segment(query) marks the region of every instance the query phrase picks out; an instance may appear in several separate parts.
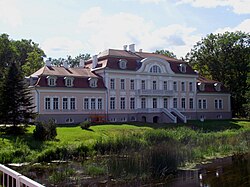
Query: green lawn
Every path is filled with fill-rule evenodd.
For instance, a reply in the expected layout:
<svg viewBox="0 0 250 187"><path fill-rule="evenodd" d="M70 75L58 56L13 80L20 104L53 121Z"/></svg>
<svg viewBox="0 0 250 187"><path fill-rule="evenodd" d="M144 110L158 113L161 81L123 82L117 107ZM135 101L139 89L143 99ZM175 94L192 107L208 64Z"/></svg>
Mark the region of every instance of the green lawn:
<svg viewBox="0 0 250 187"><path fill-rule="evenodd" d="M204 122L196 121L190 121L186 124L144 124L140 123L120 124L111 124L91 126L88 130L82 130L79 126L65 127L66 126L57 127L57 136L55 141L47 141L43 142L34 140L32 133L35 127L33 126L28 127L28 132L24 135L18 137L1 134L0 145L0 163L11 162L19 162L36 160L39 155L49 151L53 154L53 152L58 147L64 147L66 150L69 149L77 148L77 146L84 145L91 148L98 140L127 137L134 137L140 141L145 141L146 132L154 133L154 136L167 136L178 139L178 141L186 141L186 139L192 139L198 142L198 137L200 137L213 139L215 137L228 136L236 136L232 138L232 142L238 134L242 134L242 132L247 132L243 135L244 141L248 141L247 137L250 130L250 121L242 120L208 120ZM230 143L231 140L226 140ZM186 129L182 127L189 127Z"/></svg>

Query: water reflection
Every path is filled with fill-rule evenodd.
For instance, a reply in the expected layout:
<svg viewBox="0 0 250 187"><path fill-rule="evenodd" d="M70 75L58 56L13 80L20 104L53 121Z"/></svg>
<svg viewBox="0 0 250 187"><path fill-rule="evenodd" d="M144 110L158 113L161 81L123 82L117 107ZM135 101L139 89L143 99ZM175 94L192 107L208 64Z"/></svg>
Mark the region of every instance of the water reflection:
<svg viewBox="0 0 250 187"><path fill-rule="evenodd" d="M13 169L47 186L126 186L156 186L179 187L241 187L250 186L250 154L242 156L241 155L214 160L210 163L197 166L197 168L192 170L180 170L177 172L167 172L169 163L162 160L153 160L154 156L152 154L150 160L142 155L141 157L130 157L126 156L120 157L112 157L102 158L92 161L88 161L81 163L72 162L68 163L55 163L47 165L25 166ZM157 170L161 171L159 176L157 172Z"/></svg>

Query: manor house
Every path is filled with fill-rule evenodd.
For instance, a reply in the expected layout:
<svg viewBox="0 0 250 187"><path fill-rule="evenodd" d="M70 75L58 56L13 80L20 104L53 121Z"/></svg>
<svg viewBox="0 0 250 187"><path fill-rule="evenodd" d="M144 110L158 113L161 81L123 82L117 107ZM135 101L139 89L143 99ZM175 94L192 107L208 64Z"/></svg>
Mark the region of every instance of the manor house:
<svg viewBox="0 0 250 187"><path fill-rule="evenodd" d="M227 119L231 118L230 94L225 88L222 83L214 80L209 80L201 76L189 66L186 62L158 54L143 52L140 50L135 52L135 45L132 44L121 49L109 49L93 56L90 60L85 61L81 60L79 66L73 68L68 66L67 61L60 67L50 65L50 61L46 61L46 65L33 74L27 79L30 85L34 100L35 110L38 114L38 120L43 121L51 119L60 124L78 123L88 120L99 122L107 121L112 122L129 122L134 121L158 123L171 123L184 122L195 119Z"/></svg>

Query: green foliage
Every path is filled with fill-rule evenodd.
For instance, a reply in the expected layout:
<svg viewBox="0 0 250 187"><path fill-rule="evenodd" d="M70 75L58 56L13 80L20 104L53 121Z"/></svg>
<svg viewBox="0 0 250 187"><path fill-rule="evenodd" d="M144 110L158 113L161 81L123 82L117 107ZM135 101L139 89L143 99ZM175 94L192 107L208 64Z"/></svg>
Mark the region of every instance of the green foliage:
<svg viewBox="0 0 250 187"><path fill-rule="evenodd" d="M15 40L10 39L8 35L7 34L3 34L1 35L0 36L0 77L3 76L6 69L10 64L14 62L18 62L23 69L24 67L24 70L25 76L29 76L32 71L32 73L42 67L43 63L43 58L41 57L45 57L45 54L42 49L40 49L38 44L34 43L32 40L28 40L24 39L15 41Z"/></svg>
<svg viewBox="0 0 250 187"><path fill-rule="evenodd" d="M62 66L64 61L68 61L67 62L70 67L77 67L81 64L79 64L81 59L84 60L89 60L90 58L90 54L89 54L85 53L87 54L80 54L74 58L73 58L70 56L67 57L67 59L61 58L55 59L51 59L52 64L56 66Z"/></svg>
<svg viewBox="0 0 250 187"><path fill-rule="evenodd" d="M175 54L174 53L167 50L156 50L155 52L156 54L160 54L164 55L168 57L175 58L177 58Z"/></svg>
<svg viewBox="0 0 250 187"><path fill-rule="evenodd" d="M35 114L33 111L34 107L32 103L32 96L30 95L29 90L25 84L23 80L23 75L21 71L16 63L11 63L9 68L8 69L7 74L2 84L2 88L0 92L0 123L13 125L15 128L17 125L24 124L28 124L31 120L35 118Z"/></svg>
<svg viewBox="0 0 250 187"><path fill-rule="evenodd" d="M40 122L36 124L36 129L33 131L33 135L35 139L42 141L49 140L53 140L57 136L56 125L51 119L48 123L44 122Z"/></svg>
<svg viewBox="0 0 250 187"><path fill-rule="evenodd" d="M81 128L86 130L87 128L88 130L91 125L91 122L89 121L85 121L81 123L80 122L80 126Z"/></svg>
<svg viewBox="0 0 250 187"><path fill-rule="evenodd" d="M243 104L245 104L247 97L246 92L250 89L247 83L247 75L250 71L250 34L242 32L226 32L223 34L211 34L204 38L195 45L191 52L186 55L186 59L193 68L199 71L200 74L206 77L222 82L229 90L232 95L232 110L234 116L245 116L246 112L243 108Z"/></svg>

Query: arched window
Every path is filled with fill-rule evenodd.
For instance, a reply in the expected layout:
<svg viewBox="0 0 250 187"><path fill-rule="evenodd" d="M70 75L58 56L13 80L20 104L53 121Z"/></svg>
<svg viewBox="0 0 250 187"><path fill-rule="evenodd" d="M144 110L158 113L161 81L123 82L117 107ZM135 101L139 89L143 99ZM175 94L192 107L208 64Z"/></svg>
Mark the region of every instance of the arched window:
<svg viewBox="0 0 250 187"><path fill-rule="evenodd" d="M161 70L159 66L155 65L153 65L150 69L150 73L161 73Z"/></svg>

